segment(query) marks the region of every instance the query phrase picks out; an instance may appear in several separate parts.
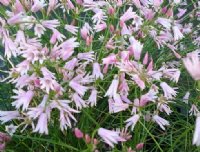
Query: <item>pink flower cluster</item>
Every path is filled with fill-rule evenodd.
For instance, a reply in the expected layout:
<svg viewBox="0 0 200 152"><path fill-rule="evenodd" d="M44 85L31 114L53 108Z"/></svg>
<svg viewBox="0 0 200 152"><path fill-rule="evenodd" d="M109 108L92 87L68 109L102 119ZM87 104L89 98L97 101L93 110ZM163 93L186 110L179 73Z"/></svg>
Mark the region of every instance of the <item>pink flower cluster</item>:
<svg viewBox="0 0 200 152"><path fill-rule="evenodd" d="M78 122L77 116L83 108L97 106L98 98L98 93L108 99L109 113L118 113L126 110L131 111L124 122L126 130L130 127L132 131L139 121L152 121L158 124L164 131L166 126L170 126L170 122L161 117L161 112L169 115L172 111L169 103L172 103L177 94L177 87L172 87L171 84L175 84L179 81L180 71L176 66L165 63L161 66L157 66L151 57L151 53L146 50L145 43L146 39L151 39L155 44L155 51L160 50L166 47L174 54L177 59L181 58L180 52L178 54L179 43L186 35L192 32L193 25L184 23L184 15L188 12L185 8L187 5L186 1L174 0L170 0L170 5L165 5L164 0L110 0L106 1L80 0L68 0L64 2L57 0L49 0L48 2L44 0L0 0L5 16L0 18L0 38L4 47L4 57L8 60L12 67L9 71L9 75L4 81L11 83L15 86L12 106L16 109L12 111L0 111L0 122L6 123L16 119L19 124L15 127L22 131L30 126L33 132L38 132L42 134L49 134L48 126L52 121L52 116L55 111L59 111L59 115L57 119L60 124L60 130L63 131L69 128L73 128ZM126 142L125 138L121 136L120 132L106 129L100 128L97 133L106 143L112 147L119 142ZM193 54L187 58L183 59L185 67L189 66L188 71L196 81L200 77L200 72L195 70L199 65L199 60L197 54ZM108 88L104 88L104 94L97 86L99 81L103 82L106 77L112 75L113 79L109 84ZM194 33L194 44L200 45L198 34ZM76 128L75 130L76 136L83 136ZM13 59L20 60L17 64L12 63ZM198 10L195 15L199 17Z"/></svg>

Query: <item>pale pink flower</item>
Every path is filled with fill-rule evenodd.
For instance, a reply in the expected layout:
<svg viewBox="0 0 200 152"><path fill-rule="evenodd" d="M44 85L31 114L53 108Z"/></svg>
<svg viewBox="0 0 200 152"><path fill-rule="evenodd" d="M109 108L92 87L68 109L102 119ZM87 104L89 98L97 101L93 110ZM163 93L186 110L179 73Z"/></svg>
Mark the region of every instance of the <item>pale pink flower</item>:
<svg viewBox="0 0 200 152"><path fill-rule="evenodd" d="M130 35L131 36L133 32L131 28L129 26L128 28L126 24L124 24L121 30L121 34L122 36L125 35Z"/></svg>
<svg viewBox="0 0 200 152"><path fill-rule="evenodd" d="M2 124L3 124L10 121L14 119L18 119L20 117L20 113L17 111L0 111L0 120Z"/></svg>
<svg viewBox="0 0 200 152"><path fill-rule="evenodd" d="M74 9L75 7L73 3L72 4L71 0L67 0L66 3L66 5L68 9Z"/></svg>
<svg viewBox="0 0 200 152"><path fill-rule="evenodd" d="M139 60L140 58L143 47L143 45L137 40L133 37L129 37L131 38L129 40L131 44L128 49L130 52L130 53L134 55L135 60Z"/></svg>
<svg viewBox="0 0 200 152"><path fill-rule="evenodd" d="M78 47L80 45L78 44L80 43L76 42L76 38L74 37L71 38L65 41L61 44L60 44L59 48L60 47L63 49L60 51L60 55L64 61L65 60L68 59L73 53L74 52L74 48Z"/></svg>
<svg viewBox="0 0 200 152"><path fill-rule="evenodd" d="M140 0L132 0L133 4L138 8L141 8L141 5Z"/></svg>
<svg viewBox="0 0 200 152"><path fill-rule="evenodd" d="M41 84L40 88L43 89L49 94L50 90L56 91L56 87L59 86L57 82L53 79L51 77L47 77L47 76L43 78L40 78L40 84Z"/></svg>
<svg viewBox="0 0 200 152"><path fill-rule="evenodd" d="M96 80L100 78L102 81L103 77L103 74L101 72L100 66L98 62L94 62L96 63L93 63L93 70L92 75Z"/></svg>
<svg viewBox="0 0 200 152"><path fill-rule="evenodd" d="M87 106L85 101L76 93L75 92L72 96L72 100L73 100L75 104L77 109L80 109L88 107Z"/></svg>
<svg viewBox="0 0 200 152"><path fill-rule="evenodd" d="M115 96L116 96L119 83L119 80L117 75L115 75L114 80L113 78L112 82L104 96L106 97L107 96L111 98Z"/></svg>
<svg viewBox="0 0 200 152"><path fill-rule="evenodd" d="M88 90L88 87L83 86L79 84L79 83L74 80L72 80L69 82L69 86L81 96L84 96L85 92Z"/></svg>
<svg viewBox="0 0 200 152"><path fill-rule="evenodd" d="M129 87L126 79L125 78L125 73L123 73L120 75L120 79L119 90L120 94L123 95L127 96L128 95Z"/></svg>
<svg viewBox="0 0 200 152"><path fill-rule="evenodd" d="M60 127L61 131L67 130L68 126L70 128L72 128L71 120L70 120L71 118L74 122L78 122L77 121L73 115L72 115L70 110L67 109L67 110L63 108L64 109L60 109L60 118L59 119L60 123ZM69 108L71 109L70 106Z"/></svg>
<svg viewBox="0 0 200 152"><path fill-rule="evenodd" d="M170 108L167 104L162 103L158 103L157 108L162 112L164 112L168 115L172 112Z"/></svg>
<svg viewBox="0 0 200 152"><path fill-rule="evenodd" d="M11 1L12 0L0 0L0 3L4 4L2 5L8 6Z"/></svg>
<svg viewBox="0 0 200 152"><path fill-rule="evenodd" d="M155 8L159 8L160 6L163 2L163 0L153 0L153 5Z"/></svg>
<svg viewBox="0 0 200 152"><path fill-rule="evenodd" d="M163 72L164 76L171 78L169 79L177 83L179 79L180 75L180 70L178 69L164 69Z"/></svg>
<svg viewBox="0 0 200 152"><path fill-rule="evenodd" d="M86 22L83 27L82 27L80 31L81 35L82 38L86 40L89 35L92 31L92 29L88 23Z"/></svg>
<svg viewBox="0 0 200 152"><path fill-rule="evenodd" d="M43 67L42 66L41 71L44 77L49 77L53 79L57 79L55 77L55 73L53 73L46 68L47 67Z"/></svg>
<svg viewBox="0 0 200 152"><path fill-rule="evenodd" d="M140 27L143 23L143 18L137 15L134 16L134 21L133 19L132 23L135 27L134 26L134 30L136 30L136 31L140 29ZM142 33L141 34L142 36Z"/></svg>
<svg viewBox="0 0 200 152"><path fill-rule="evenodd" d="M165 126L169 126L170 125L168 121L157 115L154 115L152 118L154 122L155 122L164 130L165 130Z"/></svg>
<svg viewBox="0 0 200 152"><path fill-rule="evenodd" d="M180 30L178 26L173 26L172 29L173 29L174 37L174 41L176 41L182 39L184 37Z"/></svg>
<svg viewBox="0 0 200 152"><path fill-rule="evenodd" d="M41 134L45 133L47 136L48 132L48 126L47 128L48 121L48 117L47 113L41 113L38 119L38 123L37 123L36 127L33 132L39 132Z"/></svg>
<svg viewBox="0 0 200 152"><path fill-rule="evenodd" d="M157 98L156 94L157 96L157 92L156 92L152 89L150 89L148 93L145 94L140 97L140 100L136 99L135 101L134 99L134 105L138 107L142 107L146 105L149 101L155 102L155 98L156 100Z"/></svg>
<svg viewBox="0 0 200 152"><path fill-rule="evenodd" d="M78 52L77 58L80 60L85 60L91 62L94 60L94 51L89 51L91 52L79 53Z"/></svg>
<svg viewBox="0 0 200 152"><path fill-rule="evenodd" d="M166 18L162 18L160 17L155 21L160 24L167 29L170 29L171 25L171 20Z"/></svg>
<svg viewBox="0 0 200 152"><path fill-rule="evenodd" d="M46 28L52 29L51 30L56 28L56 27L60 26L60 22L58 20L54 19L55 20L47 20L41 21L41 24Z"/></svg>
<svg viewBox="0 0 200 152"><path fill-rule="evenodd" d="M129 106L129 104L125 103L123 103L119 94L117 94L114 98L114 100L111 98L110 97L108 101L109 105L109 113L117 113L123 111L125 111Z"/></svg>
<svg viewBox="0 0 200 152"><path fill-rule="evenodd" d="M16 72L17 70L21 75L26 74L27 74L28 70L29 72L30 66L30 62L26 60L22 61L21 63L17 64L15 70L16 68Z"/></svg>
<svg viewBox="0 0 200 152"><path fill-rule="evenodd" d="M48 14L57 7L58 4L58 0L49 0L48 9L47 10L47 14Z"/></svg>
<svg viewBox="0 0 200 152"><path fill-rule="evenodd" d="M193 138L193 145L200 146L200 119L199 112L196 118L196 121L194 133Z"/></svg>
<svg viewBox="0 0 200 152"><path fill-rule="evenodd" d="M38 36L39 38L43 35L46 30L41 24L36 24L34 28L34 34Z"/></svg>
<svg viewBox="0 0 200 152"><path fill-rule="evenodd" d="M121 141L126 141L124 138L120 137L120 132L116 131L113 131L102 128L99 128L98 130L98 134L104 141L106 143L112 147L113 149L114 145L115 144L116 144Z"/></svg>
<svg viewBox="0 0 200 152"><path fill-rule="evenodd" d="M192 77L194 80L200 80L200 71L199 69L200 65L200 61L197 53L194 52L192 53L185 58L183 60L184 65L189 73Z"/></svg>
<svg viewBox="0 0 200 152"><path fill-rule="evenodd" d="M141 90L145 89L145 82L141 80L141 79L137 74L133 74L135 75L132 75L132 81L133 79L135 83L139 86Z"/></svg>
<svg viewBox="0 0 200 152"><path fill-rule="evenodd" d="M50 114L51 110L49 106L46 105L48 98L47 94L46 96L45 94L42 101L37 107L31 108L29 108L29 112L28 110L27 115L31 118L35 119L38 118L38 122L36 126L36 128L34 128L33 132L38 132L42 134L44 134L42 133L48 134L48 129L47 124L48 126L48 121L50 118Z"/></svg>
<svg viewBox="0 0 200 152"><path fill-rule="evenodd" d="M125 121L127 124L126 123L126 127L127 129L130 125L131 126L131 130L133 130L136 124L139 120L140 116L139 114L136 114L134 115Z"/></svg>
<svg viewBox="0 0 200 152"><path fill-rule="evenodd" d="M44 0L33 0L34 3L31 8L31 11L35 13L36 12L44 8L44 6L46 6L47 5Z"/></svg>
<svg viewBox="0 0 200 152"><path fill-rule="evenodd" d="M155 14L155 12L151 9L143 8L143 10L142 10L146 19L148 20L152 20L154 18Z"/></svg>
<svg viewBox="0 0 200 152"><path fill-rule="evenodd" d="M74 133L76 137L76 138L81 139L79 138L83 138L84 134L83 133L80 129L76 128L74 129Z"/></svg>
<svg viewBox="0 0 200 152"><path fill-rule="evenodd" d="M11 25L17 24L22 22L26 16L24 12L21 12L15 15L10 17L7 21L8 24Z"/></svg>
<svg viewBox="0 0 200 152"><path fill-rule="evenodd" d="M78 27L77 26L69 25L65 25L65 29L69 32L75 35L77 35L78 29Z"/></svg>
<svg viewBox="0 0 200 152"><path fill-rule="evenodd" d="M97 32L103 31L103 30L107 28L107 24L104 22L99 24L98 24L94 26L94 30Z"/></svg>
<svg viewBox="0 0 200 152"><path fill-rule="evenodd" d="M111 54L105 58L101 59L103 60L103 64L105 64L103 71L103 73L107 73L108 67L110 64L115 64L117 62L116 55L115 54Z"/></svg>
<svg viewBox="0 0 200 152"><path fill-rule="evenodd" d="M55 29L51 30L53 31L53 35L51 37L50 42L51 44L55 44L56 42L57 41L62 42L64 38L65 40L66 37L57 30Z"/></svg>
<svg viewBox="0 0 200 152"><path fill-rule="evenodd" d="M106 16L104 11L102 9L96 8L94 9L93 10L95 14L92 18L93 23L98 24L96 25L103 23L107 18L107 16Z"/></svg>
<svg viewBox="0 0 200 152"><path fill-rule="evenodd" d="M164 92L164 97L168 98L166 99L171 99L176 96L177 92L174 90L177 88L173 88L169 86L166 82L161 82L160 85Z"/></svg>
<svg viewBox="0 0 200 152"><path fill-rule="evenodd" d="M115 49L115 45L113 39L114 38L110 38L106 44L106 48L111 50Z"/></svg>
<svg viewBox="0 0 200 152"><path fill-rule="evenodd" d="M15 44L18 44L20 46L24 45L26 42L26 40L25 35L23 31L19 30L16 35L15 42Z"/></svg>
<svg viewBox="0 0 200 152"><path fill-rule="evenodd" d="M147 65L149 57L148 52L147 52L144 57L143 60L143 64L146 65Z"/></svg>
<svg viewBox="0 0 200 152"><path fill-rule="evenodd" d="M45 110L48 114L48 117L50 117L50 107L48 106L46 106L46 104L48 100L49 96L48 98L48 95L44 95L42 100L40 104L36 107L32 108L28 108L29 112L28 110L27 115L31 118L35 119L39 117L41 113L43 113Z"/></svg>
<svg viewBox="0 0 200 152"><path fill-rule="evenodd" d="M64 67L66 69L71 71L75 69L74 68L78 65L78 59L76 58L74 58L72 59L67 62L66 63Z"/></svg>
<svg viewBox="0 0 200 152"><path fill-rule="evenodd" d="M30 90L26 92L22 90L14 90L14 91L17 95L11 97L15 99L16 99L13 103L12 101L12 106L15 106L17 110L18 109L22 106L22 111L27 110L30 103L34 95L34 92Z"/></svg>
<svg viewBox="0 0 200 152"><path fill-rule="evenodd" d="M178 8L178 12L177 17L180 18L181 17L186 13L187 9Z"/></svg>
<svg viewBox="0 0 200 152"><path fill-rule="evenodd" d="M74 109L69 106L69 102L70 103L72 102L68 100L53 100L51 103L50 107L53 109L55 108L59 110L60 112L60 127L61 131L67 130L67 127L72 128L72 125L71 120L74 120L72 121L77 122L76 118L74 117L72 113L78 113L80 112Z"/></svg>
<svg viewBox="0 0 200 152"><path fill-rule="evenodd" d="M12 56L16 57L19 50L18 49L16 45L13 41L14 40L12 40L8 37L6 37L3 41L5 49L5 55L8 59L12 57L10 56Z"/></svg>
<svg viewBox="0 0 200 152"><path fill-rule="evenodd" d="M91 95L90 95L88 100L88 104L92 107L96 106L97 102L97 93L98 93L96 89L92 89Z"/></svg>
<svg viewBox="0 0 200 152"><path fill-rule="evenodd" d="M122 28L126 21L127 21L134 18L136 14L137 13L133 12L133 8L131 7L129 7L125 13L120 17L120 24Z"/></svg>

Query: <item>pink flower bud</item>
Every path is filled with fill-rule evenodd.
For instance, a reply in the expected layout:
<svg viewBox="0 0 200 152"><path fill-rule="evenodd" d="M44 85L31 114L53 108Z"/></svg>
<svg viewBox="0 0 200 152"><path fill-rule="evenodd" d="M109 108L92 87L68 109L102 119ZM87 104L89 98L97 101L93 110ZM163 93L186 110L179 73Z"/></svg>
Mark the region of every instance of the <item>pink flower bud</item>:
<svg viewBox="0 0 200 152"><path fill-rule="evenodd" d="M95 138L93 140L93 144L96 145L100 142Z"/></svg>
<svg viewBox="0 0 200 152"><path fill-rule="evenodd" d="M87 134L85 134L85 141L88 145L91 141L91 137Z"/></svg>
<svg viewBox="0 0 200 152"><path fill-rule="evenodd" d="M82 5L83 4L83 0L76 0L77 4Z"/></svg>
<svg viewBox="0 0 200 152"><path fill-rule="evenodd" d="M136 145L136 149L139 150L143 149L144 145L144 143L140 143Z"/></svg>
<svg viewBox="0 0 200 152"><path fill-rule="evenodd" d="M113 15L115 13L115 9L112 7L111 6L108 10L108 14Z"/></svg>
<svg viewBox="0 0 200 152"><path fill-rule="evenodd" d="M81 130L77 128L76 127L74 131L76 138L80 138L78 139L83 138L84 135L83 134Z"/></svg>

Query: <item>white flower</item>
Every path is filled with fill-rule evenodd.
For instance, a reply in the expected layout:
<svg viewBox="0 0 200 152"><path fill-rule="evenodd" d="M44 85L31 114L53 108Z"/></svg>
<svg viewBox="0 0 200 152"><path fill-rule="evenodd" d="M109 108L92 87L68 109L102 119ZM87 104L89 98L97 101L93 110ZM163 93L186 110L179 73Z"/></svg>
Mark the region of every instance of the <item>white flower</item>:
<svg viewBox="0 0 200 152"><path fill-rule="evenodd" d="M131 126L131 130L133 130L140 117L138 114L135 114L135 115L131 117L124 122L128 123L126 124L126 128L129 128L127 127Z"/></svg>
<svg viewBox="0 0 200 152"><path fill-rule="evenodd" d="M195 129L193 137L193 145L200 146L200 118L199 113L196 119Z"/></svg>
<svg viewBox="0 0 200 152"><path fill-rule="evenodd" d="M116 131L111 131L103 128L99 128L98 133L98 134L104 141L106 143L112 147L113 149L114 145L115 144L116 144L120 141L126 141L124 138L120 137L120 132Z"/></svg>
<svg viewBox="0 0 200 152"><path fill-rule="evenodd" d="M164 125L165 126L169 126L170 125L168 121L157 115L154 115L153 117L153 121L157 123L164 131L165 129Z"/></svg>

